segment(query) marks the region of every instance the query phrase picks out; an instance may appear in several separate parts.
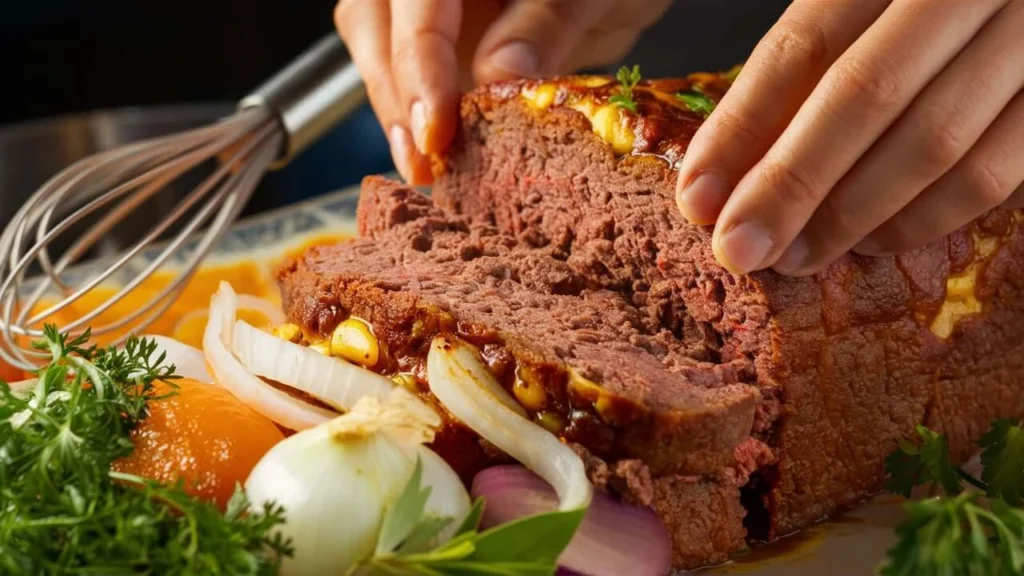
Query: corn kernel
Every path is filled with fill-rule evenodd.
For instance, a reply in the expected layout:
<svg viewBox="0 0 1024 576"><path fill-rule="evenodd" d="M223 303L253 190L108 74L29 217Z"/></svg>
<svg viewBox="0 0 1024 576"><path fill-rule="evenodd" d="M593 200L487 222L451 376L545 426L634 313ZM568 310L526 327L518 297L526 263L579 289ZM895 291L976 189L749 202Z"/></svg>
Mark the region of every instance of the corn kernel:
<svg viewBox="0 0 1024 576"><path fill-rule="evenodd" d="M330 354L330 349L329 345L325 342L318 342L310 344L309 348L321 354L329 356Z"/></svg>
<svg viewBox="0 0 1024 576"><path fill-rule="evenodd" d="M516 371L516 379L513 385L513 393L519 403L526 409L535 411L543 409L546 404L547 398L546 392L539 378L534 371L524 365L520 365Z"/></svg>
<svg viewBox="0 0 1024 576"><path fill-rule="evenodd" d="M526 88L522 90L522 97L528 101L533 106L537 108L544 109L549 108L554 102L557 91L556 86L551 84L543 84L536 87Z"/></svg>
<svg viewBox="0 0 1024 576"><path fill-rule="evenodd" d="M563 431L566 425L565 418L559 413L551 411L542 411L537 414L536 419L537 423L552 433L557 435Z"/></svg>
<svg viewBox="0 0 1024 576"><path fill-rule="evenodd" d="M290 323L286 323L273 329L273 334L279 338L286 340L293 343L300 343L303 338L303 334L301 330L297 325Z"/></svg>
<svg viewBox="0 0 1024 576"><path fill-rule="evenodd" d="M349 318L337 326L333 332L330 344L330 354L367 367L376 365L379 358L379 345L369 326L364 322L356 318Z"/></svg>
<svg viewBox="0 0 1024 576"><path fill-rule="evenodd" d="M594 133L610 144L616 154L629 154L633 149L635 136L618 106L610 105L597 106L591 99L584 99L573 102L568 106L581 113L590 120Z"/></svg>
<svg viewBox="0 0 1024 576"><path fill-rule="evenodd" d="M414 375L410 373L396 373L391 379L395 384L404 388L414 393L419 393L420 389L418 381Z"/></svg>

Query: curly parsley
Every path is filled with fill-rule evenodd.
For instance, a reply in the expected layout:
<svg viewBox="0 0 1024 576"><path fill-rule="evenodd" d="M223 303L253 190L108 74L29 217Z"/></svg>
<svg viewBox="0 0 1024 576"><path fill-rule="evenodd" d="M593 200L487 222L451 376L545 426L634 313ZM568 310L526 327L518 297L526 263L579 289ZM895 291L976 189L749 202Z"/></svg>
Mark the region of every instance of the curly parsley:
<svg viewBox="0 0 1024 576"><path fill-rule="evenodd" d="M925 485L932 496L941 493L941 497L909 502L904 506L910 518L897 528L898 542L889 552L887 561L879 570L883 576L924 576L954 574L1016 576L1024 574L1024 512L1014 507L1020 504L1024 480L1024 432L1016 421L1003 419L993 422L991 430L979 442L983 470L981 480L951 464L946 438L922 426L916 428L919 444L906 442L886 460L887 490L908 497L915 486ZM965 483L981 491L965 492Z"/></svg>
<svg viewBox="0 0 1024 576"><path fill-rule="evenodd" d="M637 111L636 103L633 97L633 89L640 81L642 77L638 65L634 65L631 69L625 66L621 67L617 73L616 78L620 85L609 99L609 102L634 113Z"/></svg>
<svg viewBox="0 0 1024 576"><path fill-rule="evenodd" d="M212 505L187 495L180 486L165 486L135 476L111 472L111 462L132 453L131 431L147 414L147 402L160 400L152 397L153 382L173 379L175 367L166 365L154 342L131 338L122 349L87 346L89 334L72 339L47 325L44 339L35 346L51 354L51 364L39 371L37 384L26 396L15 394L7 384L0 381L0 574L148 574L259 575L276 573L281 557L290 553L290 544L270 534L284 520L281 509L271 506L254 514L240 489L223 514Z"/></svg>

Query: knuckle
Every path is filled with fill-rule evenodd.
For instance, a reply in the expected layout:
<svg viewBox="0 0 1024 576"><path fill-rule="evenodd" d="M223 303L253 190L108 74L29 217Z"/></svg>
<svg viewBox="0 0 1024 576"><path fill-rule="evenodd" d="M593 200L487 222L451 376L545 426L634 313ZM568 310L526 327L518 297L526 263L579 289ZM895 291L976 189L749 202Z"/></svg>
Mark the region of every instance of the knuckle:
<svg viewBox="0 0 1024 576"><path fill-rule="evenodd" d="M813 68L817 68L828 60L829 48L828 37L821 25L813 21L794 18L786 18L777 25L766 38L762 47L770 61L778 64L788 66L805 64Z"/></svg>
<svg viewBox="0 0 1024 576"><path fill-rule="evenodd" d="M966 151L968 143L967 138L968 129L963 114L955 111L933 109L922 114L922 118L918 122L919 144L916 148L925 167L933 172L943 173L956 164Z"/></svg>
<svg viewBox="0 0 1024 576"><path fill-rule="evenodd" d="M761 129L755 127L749 119L743 118L727 105L716 107L709 120L714 125L714 129L706 132L715 134L715 139L739 147L750 147L761 150L767 149L770 143L768 138Z"/></svg>
<svg viewBox="0 0 1024 576"><path fill-rule="evenodd" d="M867 112L884 111L898 109L903 102L903 81L891 65L868 62L856 57L848 57L836 62L833 68L835 88L843 103L856 102Z"/></svg>
<svg viewBox="0 0 1024 576"><path fill-rule="evenodd" d="M817 206L825 195L803 171L786 162L768 162L761 170L761 175L770 190L779 197L779 201L784 204L794 203L798 206Z"/></svg>
<svg viewBox="0 0 1024 576"><path fill-rule="evenodd" d="M1001 179L987 162L969 161L963 164L963 180L967 193L983 208L988 209L996 207L1002 204L1011 196L1014 187Z"/></svg>

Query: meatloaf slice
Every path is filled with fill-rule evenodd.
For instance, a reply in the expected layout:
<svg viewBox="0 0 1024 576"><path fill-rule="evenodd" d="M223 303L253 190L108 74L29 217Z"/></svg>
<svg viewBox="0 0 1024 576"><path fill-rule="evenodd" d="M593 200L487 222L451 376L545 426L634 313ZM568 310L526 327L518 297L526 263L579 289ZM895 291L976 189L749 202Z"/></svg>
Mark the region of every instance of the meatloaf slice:
<svg viewBox="0 0 1024 576"><path fill-rule="evenodd" d="M563 435L601 456L640 458L657 473L713 474L732 464L734 449L748 437L754 417L756 389L740 381L740 370L719 370L682 354L670 333L648 322L617 292L587 289L565 263L550 257L548 250L525 247L485 226L468 227L463 221L447 217L416 191L371 178L360 211L362 230L371 234L351 244L312 248L278 275L288 316L308 333L326 338L340 321L351 315L369 322L389 352L378 369L390 373L412 373L422 378L428 344L437 333L450 332L477 346L494 371L524 407L538 417L564 422ZM711 378L690 378L690 374L717 375ZM384 213L372 218L368 213L379 208Z"/></svg>
<svg viewBox="0 0 1024 576"><path fill-rule="evenodd" d="M492 371L534 419L575 445L585 455L596 484L609 487L630 501L656 509L674 535L676 565L686 568L723 561L745 541L739 490L749 473L773 456L764 444L750 436L759 393L745 381L754 374L746 363L712 364L693 358L674 335L646 317L619 292L593 288L547 248L530 247L486 225L468 225L464 220L448 216L417 192L379 177L365 180L358 217L362 238L353 242L311 249L277 272L286 313L313 340L327 338L341 321L353 315L369 323L386 352L373 368L385 374L414 374L424 392L430 388L423 369L429 342L436 333L452 333L476 346Z"/></svg>
<svg viewBox="0 0 1024 576"><path fill-rule="evenodd" d="M883 481L883 460L920 422L948 434L955 459L963 459L994 417L1024 417L1024 227L1020 213L997 210L945 239L913 253L885 258L845 257L813 278L791 279L766 271L739 278L717 265L710 249L710 229L686 223L674 205L676 165L702 118L702 107L692 111L685 101L720 98L730 83L729 75L695 75L685 79L645 81L632 90L635 112L608 101L617 84L605 77L573 77L505 83L482 87L465 96L461 106L462 125L451 150L436 161L435 201L451 211L498 228L532 246L546 247L588 286L619 292L641 311L641 315L677 335L688 355L714 363L748 362L756 372L755 384L761 392L754 432L774 449L779 460L755 474L744 493L751 517L765 520L758 536L775 537L795 530L877 493Z"/></svg>

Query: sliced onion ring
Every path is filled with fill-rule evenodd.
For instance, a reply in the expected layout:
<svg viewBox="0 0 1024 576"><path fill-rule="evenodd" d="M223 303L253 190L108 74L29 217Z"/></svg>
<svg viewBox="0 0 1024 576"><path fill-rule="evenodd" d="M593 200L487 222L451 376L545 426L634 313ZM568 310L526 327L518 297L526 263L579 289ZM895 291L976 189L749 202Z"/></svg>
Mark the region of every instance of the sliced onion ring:
<svg viewBox="0 0 1024 576"><path fill-rule="evenodd" d="M388 378L339 358L329 357L307 347L284 340L254 327L239 319L234 325L233 352L247 369L257 375L271 379L311 395L328 404L341 410L351 409L359 399L369 396L385 401L393 391L399 388ZM426 403L410 394L410 400L426 408Z"/></svg>
<svg viewBox="0 0 1024 576"><path fill-rule="evenodd" d="M616 576L627 574L634 576L663 576L671 571L672 543L668 532L656 514L650 509L622 504L603 492L596 492L583 521L569 545L559 557L559 564L570 571L587 576ZM483 498L486 502L480 526L487 528L526 516L554 511L558 506L558 499L554 491L539 477L521 466L507 465L485 469L475 477L472 488L472 498Z"/></svg>
<svg viewBox="0 0 1024 576"><path fill-rule="evenodd" d="M281 308L270 301L259 297L247 294L238 294L238 308L244 310L253 310L263 314L274 327L283 324L287 321L284 313Z"/></svg>
<svg viewBox="0 0 1024 576"><path fill-rule="evenodd" d="M301 430L313 427L335 417L336 413L302 401L275 388L249 372L227 347L232 343L238 303L237 296L229 283L222 282L218 291L212 298L209 318L203 339L204 351L210 368L217 383L229 390L244 403L280 425L293 430Z"/></svg>
<svg viewBox="0 0 1024 576"><path fill-rule="evenodd" d="M165 362L175 365L177 375L194 380L207 383L212 383L213 379L208 370L203 352L193 347L172 338L158 335L148 335L142 337L155 342L160 350L166 354Z"/></svg>
<svg viewBox="0 0 1024 576"><path fill-rule="evenodd" d="M584 509L589 503L593 493L593 488L586 476L582 460L555 436L512 410L493 394L493 390L498 384L490 373L481 367L481 362L473 350L456 339L445 336L436 336L431 344L427 364L428 380L432 392L451 413L478 434L538 474L552 486L560 499L559 510Z"/></svg>

